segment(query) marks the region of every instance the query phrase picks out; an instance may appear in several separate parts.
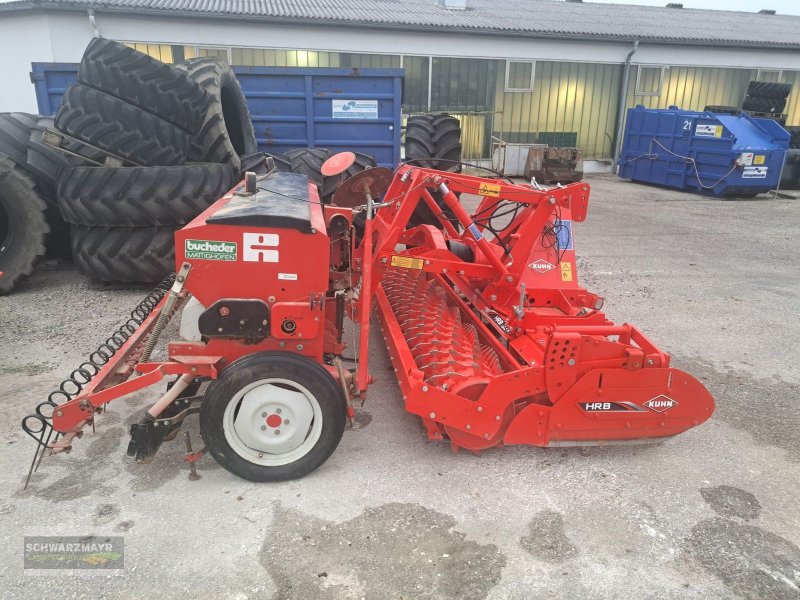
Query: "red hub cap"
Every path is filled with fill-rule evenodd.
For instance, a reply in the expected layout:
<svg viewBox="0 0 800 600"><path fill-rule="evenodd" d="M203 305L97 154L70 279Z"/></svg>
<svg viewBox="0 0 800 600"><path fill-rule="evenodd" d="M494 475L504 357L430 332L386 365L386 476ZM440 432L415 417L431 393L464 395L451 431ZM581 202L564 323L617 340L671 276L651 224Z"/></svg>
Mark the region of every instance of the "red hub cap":
<svg viewBox="0 0 800 600"><path fill-rule="evenodd" d="M268 426L272 428L276 428L280 426L282 422L282 420L280 416L276 414L272 414L267 417L266 422Z"/></svg>

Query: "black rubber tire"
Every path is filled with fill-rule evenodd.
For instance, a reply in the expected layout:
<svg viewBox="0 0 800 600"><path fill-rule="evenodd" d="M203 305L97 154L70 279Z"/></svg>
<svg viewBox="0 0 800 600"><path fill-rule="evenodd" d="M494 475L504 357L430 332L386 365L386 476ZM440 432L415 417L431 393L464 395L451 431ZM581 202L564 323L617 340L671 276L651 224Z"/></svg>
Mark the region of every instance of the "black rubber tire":
<svg viewBox="0 0 800 600"><path fill-rule="evenodd" d="M267 173L266 164L266 153L260 152L256 152L256 153L242 157L241 158L241 174L248 172L254 172L258 175L263 175Z"/></svg>
<svg viewBox="0 0 800 600"><path fill-rule="evenodd" d="M0 296L9 293L26 277L32 272L35 266L45 253L47 236L49 229L45 216L46 204L38 194L33 181L8 156L0 155L0 273Z"/></svg>
<svg viewBox="0 0 800 600"><path fill-rule="evenodd" d="M742 106L743 110L758 112L773 113L780 113L784 110L786 103L786 98L768 98L748 96L744 100Z"/></svg>
<svg viewBox="0 0 800 600"><path fill-rule="evenodd" d="M37 118L35 127L31 128L27 151L26 170L36 184L37 189L47 205L45 213L50 232L46 244L48 256L59 258L70 258L71 253L69 225L64 221L58 209L56 191L58 177L62 169L72 165L67 155L41 142L44 129L53 127L53 119L49 117ZM73 159L73 163L82 162L77 159Z"/></svg>
<svg viewBox="0 0 800 600"><path fill-rule="evenodd" d="M290 160L292 168L292 172L306 175L310 181L316 185L322 195L324 181L324 177L321 172L321 168L324 162L329 158L331 154L329 150L322 148L304 148L290 151L285 155Z"/></svg>
<svg viewBox="0 0 800 600"><path fill-rule="evenodd" d="M405 156L406 161L413 160L415 165L427 168L434 168L434 163L431 159L435 156L435 144L433 140L435 133L432 115L414 115L407 118L404 140Z"/></svg>
<svg viewBox="0 0 800 600"><path fill-rule="evenodd" d="M0 113L0 153L9 158L27 172L27 158L28 144L32 131L37 125L37 116L26 113Z"/></svg>
<svg viewBox="0 0 800 600"><path fill-rule="evenodd" d="M461 166L456 163L461 162L461 146L460 142L461 132L460 121L446 113L440 113L433 115L416 115L408 117L406 127L404 142L406 160L414 160L415 165L447 171L461 172Z"/></svg>
<svg viewBox="0 0 800 600"><path fill-rule="evenodd" d="M360 152L354 152L355 156L355 163L343 173L336 176L323 176L322 197L323 202L330 203L333 195L343 181L369 168L377 167L377 163L374 157Z"/></svg>
<svg viewBox="0 0 800 600"><path fill-rule="evenodd" d="M42 142L42 136L45 129L54 127L53 119L48 117L38 118L35 127L31 128L27 145L26 160L27 171L35 181L37 186L50 204L56 205L56 190L60 173L63 169L82 162L78 159L69 159L67 154L59 151L52 147Z"/></svg>
<svg viewBox="0 0 800 600"><path fill-rule="evenodd" d="M203 124L193 141L189 159L198 162L210 162L227 163L237 174L241 169L241 157L249 155L258 151L254 130L246 100L237 79L231 68L219 58L197 58L187 61L177 67L186 70L190 78L206 91L209 97L209 103Z"/></svg>
<svg viewBox="0 0 800 600"><path fill-rule="evenodd" d="M79 225L72 225L72 252L74 264L79 272L92 279L104 282L135 283L150 283L159 281L168 274L175 271L174 248L174 232L178 228L174 226L129 228L123 227L99 227Z"/></svg>
<svg viewBox="0 0 800 600"><path fill-rule="evenodd" d="M284 154L274 153L268 153L267 156L272 157L276 168L278 172L292 172L292 167L290 158Z"/></svg>
<svg viewBox="0 0 800 600"><path fill-rule="evenodd" d="M172 124L193 136L197 134L204 122L209 103L209 97L205 90L187 75L186 71L173 67L136 50L112 40L95 37L87 46L80 64L78 82L134 105Z"/></svg>
<svg viewBox="0 0 800 600"><path fill-rule="evenodd" d="M181 166L149 167L72 167L63 172L58 189L58 201L61 214L66 221L73 224L101 226L129 227L181 225L189 222L233 187L234 181L229 165L213 164L189 164Z"/></svg>
<svg viewBox="0 0 800 600"><path fill-rule="evenodd" d="M460 122L445 112L431 115L416 115L408 117L405 138L405 160L414 160L414 165L446 171L461 172L461 150L460 137L461 133ZM426 203L419 202L409 222L411 227L423 224L429 224L441 228L442 226ZM444 205L440 192L437 190L431 194L440 206Z"/></svg>
<svg viewBox="0 0 800 600"><path fill-rule="evenodd" d="M792 84L772 82L752 81L748 84L747 95L755 97L768 98L786 99L792 91Z"/></svg>
<svg viewBox="0 0 800 600"><path fill-rule="evenodd" d="M67 88L55 118L55 128L69 135L140 166L179 165L186 161L191 143L191 137L183 130L146 111L112 96L77 83Z"/></svg>
<svg viewBox="0 0 800 600"><path fill-rule="evenodd" d="M727 114L736 115L741 113L741 109L733 106L713 105L708 105L704 107L704 112L710 112L718 114Z"/></svg>
<svg viewBox="0 0 800 600"><path fill-rule="evenodd" d="M790 149L800 149L800 126L789 126L784 128L789 132L791 136L790 143Z"/></svg>
<svg viewBox="0 0 800 600"><path fill-rule="evenodd" d="M200 429L206 446L213 457L221 466L238 477L255 482L268 482L283 481L301 478L319 467L332 455L339 443L344 431L346 416L346 404L339 386L330 374L319 364L303 356L287 352L262 352L249 355L227 366L206 390L200 412ZM322 413L322 429L319 440L305 455L289 464L277 466L258 465L244 458L233 449L225 438L223 417L228 404L239 390L256 381L270 378L279 378L297 382L313 394L319 405Z"/></svg>

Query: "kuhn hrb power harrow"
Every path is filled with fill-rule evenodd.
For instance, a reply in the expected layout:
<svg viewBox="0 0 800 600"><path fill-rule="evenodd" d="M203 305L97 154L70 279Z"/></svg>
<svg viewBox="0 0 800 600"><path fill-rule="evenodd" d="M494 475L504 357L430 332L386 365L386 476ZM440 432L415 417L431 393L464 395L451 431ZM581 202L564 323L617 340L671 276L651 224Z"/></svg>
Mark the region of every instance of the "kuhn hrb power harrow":
<svg viewBox="0 0 800 600"><path fill-rule="evenodd" d="M110 401L175 375L167 390L132 428L128 454L141 462L150 462L163 441L174 438L186 416L198 412L205 449L186 453L191 466L206 450L228 470L249 480L264 481L301 477L321 464L334 452L355 404L364 402L371 377L368 370L370 314L374 306L408 411L420 417L428 436L474 452L510 443L539 446L584 445L660 439L675 435L707 420L715 409L711 395L693 376L669 367L669 359L636 326L612 324L601 311L603 299L579 286L573 241L573 223L586 219L590 187L584 182L550 189L405 165L394 172L381 168L367 170L341 183L330 204L321 204L317 190L303 175L273 172L257 178L254 173L176 234L176 274L136 309L131 319L22 423L40 445L32 469L45 453L65 453ZM168 343L166 360L154 362L150 357L168 320L179 313L181 340ZM329 172L346 169L349 157L338 155L325 164ZM462 193L481 198L471 215L459 200ZM346 344L345 317L353 321L358 343Z"/></svg>

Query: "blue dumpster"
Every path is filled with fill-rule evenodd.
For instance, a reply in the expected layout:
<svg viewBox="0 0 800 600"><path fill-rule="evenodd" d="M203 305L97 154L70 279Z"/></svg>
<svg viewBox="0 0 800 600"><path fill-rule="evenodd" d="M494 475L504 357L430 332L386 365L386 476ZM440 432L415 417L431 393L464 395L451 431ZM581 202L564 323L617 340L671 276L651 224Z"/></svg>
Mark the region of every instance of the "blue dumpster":
<svg viewBox="0 0 800 600"><path fill-rule="evenodd" d="M749 196L775 189L778 185L791 135L774 120L758 118L745 114L728 115L682 110L674 106L667 109L648 109L638 106L628 110L622 149L618 166L618 176L635 181L721 196L740 195Z"/></svg>
<svg viewBox="0 0 800 600"><path fill-rule="evenodd" d="M361 152L374 156L379 165L394 168L400 160L401 106L404 71L400 69L233 67L247 101L260 151L272 153L282 153L296 148L323 147L335 152L348 150ZM73 63L32 63L31 80L35 86L40 115L51 115L56 112L65 89L77 80L78 65Z"/></svg>

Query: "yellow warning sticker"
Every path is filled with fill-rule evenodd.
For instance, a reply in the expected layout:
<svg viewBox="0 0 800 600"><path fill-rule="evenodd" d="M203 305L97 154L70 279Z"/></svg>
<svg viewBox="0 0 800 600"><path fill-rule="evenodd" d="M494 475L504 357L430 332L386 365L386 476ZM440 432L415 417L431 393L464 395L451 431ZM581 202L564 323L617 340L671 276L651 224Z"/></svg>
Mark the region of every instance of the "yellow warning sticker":
<svg viewBox="0 0 800 600"><path fill-rule="evenodd" d="M424 263L422 259L404 256L392 255L390 263L392 267L396 267L410 269L417 269L421 270Z"/></svg>
<svg viewBox="0 0 800 600"><path fill-rule="evenodd" d="M755 155L753 160L753 164L756 165L763 165L765 162L765 155Z"/></svg>
<svg viewBox="0 0 800 600"><path fill-rule="evenodd" d="M501 186L498 184L485 183L481 183L479 187L478 194L484 196L499 197L501 189Z"/></svg>
<svg viewBox="0 0 800 600"><path fill-rule="evenodd" d="M573 281L573 276L571 263L560 263L560 268L562 281Z"/></svg>

